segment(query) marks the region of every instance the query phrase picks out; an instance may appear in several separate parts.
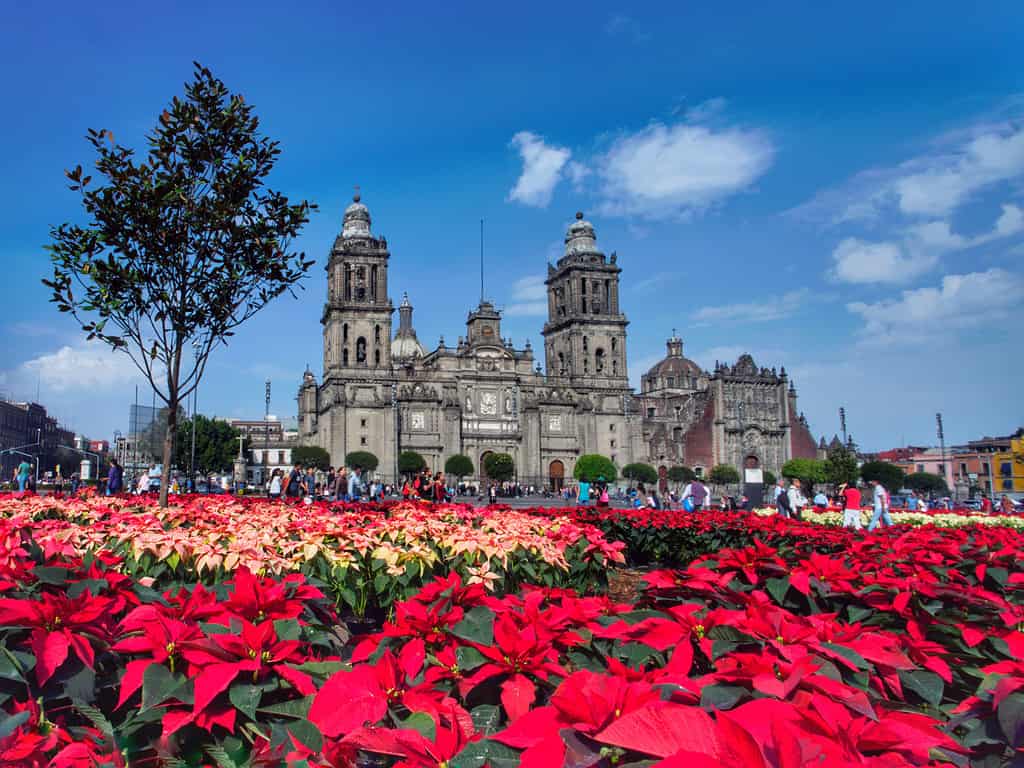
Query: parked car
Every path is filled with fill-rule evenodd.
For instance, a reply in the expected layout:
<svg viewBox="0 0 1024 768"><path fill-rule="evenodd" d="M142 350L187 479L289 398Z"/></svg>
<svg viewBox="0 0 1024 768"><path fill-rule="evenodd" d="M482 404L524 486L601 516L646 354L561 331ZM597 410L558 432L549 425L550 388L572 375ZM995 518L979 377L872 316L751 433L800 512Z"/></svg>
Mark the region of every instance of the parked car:
<svg viewBox="0 0 1024 768"><path fill-rule="evenodd" d="M974 511L980 511L982 507L982 503L980 499L969 499L961 502L961 506L967 509Z"/></svg>

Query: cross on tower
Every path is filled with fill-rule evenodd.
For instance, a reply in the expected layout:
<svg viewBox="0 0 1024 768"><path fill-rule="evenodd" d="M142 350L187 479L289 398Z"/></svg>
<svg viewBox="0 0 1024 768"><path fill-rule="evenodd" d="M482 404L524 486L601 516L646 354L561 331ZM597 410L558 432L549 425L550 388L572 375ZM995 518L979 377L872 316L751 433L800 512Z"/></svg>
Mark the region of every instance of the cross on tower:
<svg viewBox="0 0 1024 768"><path fill-rule="evenodd" d="M244 435L240 435L240 436L236 438L239 442L239 453L238 458L240 459L244 458L243 455L243 443L245 439L246 439Z"/></svg>
<svg viewBox="0 0 1024 768"><path fill-rule="evenodd" d="M354 189L354 199L357 203L360 199L361 197L360 190L360 186L355 184Z"/></svg>

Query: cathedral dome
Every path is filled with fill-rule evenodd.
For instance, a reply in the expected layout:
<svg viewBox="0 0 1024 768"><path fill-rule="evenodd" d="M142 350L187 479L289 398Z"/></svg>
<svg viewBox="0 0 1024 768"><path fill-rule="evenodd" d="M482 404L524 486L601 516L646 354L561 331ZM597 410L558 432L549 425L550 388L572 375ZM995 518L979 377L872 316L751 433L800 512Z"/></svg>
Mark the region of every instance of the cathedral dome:
<svg viewBox="0 0 1024 768"><path fill-rule="evenodd" d="M695 389L697 385L697 380L703 375L703 371L697 363L683 356L683 344L681 339L674 335L667 342L667 356L650 368L642 378L642 388L644 392L666 389Z"/></svg>
<svg viewBox="0 0 1024 768"><path fill-rule="evenodd" d="M425 351L419 342L412 324L412 317L413 307L406 292L399 308L400 324L399 329L391 345L392 358L398 361L409 361L425 355Z"/></svg>
<svg viewBox="0 0 1024 768"><path fill-rule="evenodd" d="M361 201L361 196L357 191L353 198L353 202L344 211L342 237L347 238L359 237L368 239L371 235L371 218L368 208Z"/></svg>
<svg viewBox="0 0 1024 768"><path fill-rule="evenodd" d="M566 249L565 256L581 253L599 253L596 244L596 235L592 224L585 220L582 212L577 212L576 219L568 228L565 239Z"/></svg>

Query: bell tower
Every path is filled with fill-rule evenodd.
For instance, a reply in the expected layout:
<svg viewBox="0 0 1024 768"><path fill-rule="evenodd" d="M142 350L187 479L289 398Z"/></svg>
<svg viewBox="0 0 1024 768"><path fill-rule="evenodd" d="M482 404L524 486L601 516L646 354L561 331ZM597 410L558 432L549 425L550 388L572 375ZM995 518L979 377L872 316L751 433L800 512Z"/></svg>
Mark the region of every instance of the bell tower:
<svg viewBox="0 0 1024 768"><path fill-rule="evenodd" d="M547 288L549 307L549 316L543 330L548 377L581 389L627 389L628 385L625 344L628 321L619 309L619 276L621 272L615 252L609 258L598 249L593 225L579 211L565 238L565 252L555 265L548 264Z"/></svg>
<svg viewBox="0 0 1024 768"><path fill-rule="evenodd" d="M342 233L336 237L327 265L328 279L328 295L321 321L323 328L324 380L333 372L343 372L346 376L362 371L379 374L391 369L391 335L393 306L388 295L388 262L390 256L385 238L372 236L369 209L363 204L357 188L353 201L344 212Z"/></svg>

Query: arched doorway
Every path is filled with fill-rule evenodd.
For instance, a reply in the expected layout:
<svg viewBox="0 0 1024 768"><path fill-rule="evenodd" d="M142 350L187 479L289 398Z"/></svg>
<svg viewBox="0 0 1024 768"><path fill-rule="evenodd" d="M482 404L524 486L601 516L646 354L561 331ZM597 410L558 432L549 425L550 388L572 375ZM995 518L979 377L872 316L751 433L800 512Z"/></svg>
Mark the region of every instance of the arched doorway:
<svg viewBox="0 0 1024 768"><path fill-rule="evenodd" d="M551 490L556 493L560 492L564 486L565 468L563 462L559 460L553 460L549 466L549 477Z"/></svg>
<svg viewBox="0 0 1024 768"><path fill-rule="evenodd" d="M485 487L489 479L486 470L486 459L494 452L489 450L482 453L481 452L479 464L479 475L482 483Z"/></svg>

